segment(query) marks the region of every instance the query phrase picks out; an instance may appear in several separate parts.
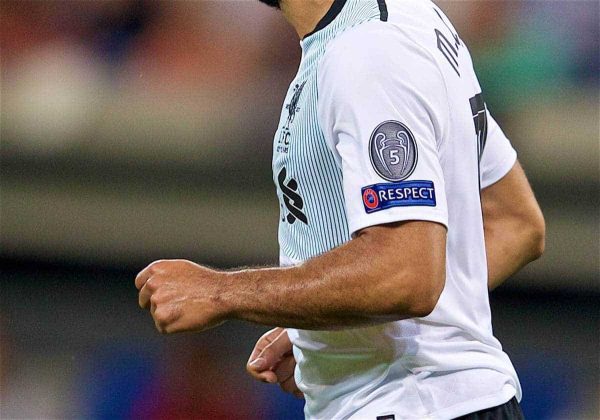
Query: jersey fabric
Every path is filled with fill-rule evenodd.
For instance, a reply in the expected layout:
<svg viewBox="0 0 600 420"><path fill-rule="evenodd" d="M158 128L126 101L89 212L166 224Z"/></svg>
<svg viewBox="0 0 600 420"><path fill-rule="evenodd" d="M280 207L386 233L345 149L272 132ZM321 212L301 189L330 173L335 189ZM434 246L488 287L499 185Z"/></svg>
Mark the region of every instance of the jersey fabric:
<svg viewBox="0 0 600 420"><path fill-rule="evenodd" d="M447 227L446 285L435 308L429 316L365 327L334 331L288 330L297 363L295 379L306 399L305 416L312 419L374 419L388 415L397 418L452 418L503 404L515 396L521 398L520 384L511 362L492 333L480 191L503 177L515 163L516 153L486 108L468 51L445 15L430 0L337 0L315 30L301 41L302 57L299 70L288 91L274 143L273 172L281 209L279 236L281 265L294 265L328 251L350 240L355 232L369 226L407 220L422 220L441 224ZM398 249L398 262L401 266L403 249Z"/></svg>

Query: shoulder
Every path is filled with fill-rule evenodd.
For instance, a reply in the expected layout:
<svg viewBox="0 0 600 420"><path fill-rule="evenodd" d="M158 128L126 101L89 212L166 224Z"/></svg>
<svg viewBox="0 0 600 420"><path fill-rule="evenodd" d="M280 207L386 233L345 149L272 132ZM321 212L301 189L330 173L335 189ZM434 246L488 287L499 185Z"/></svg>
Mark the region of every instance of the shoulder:
<svg viewBox="0 0 600 420"><path fill-rule="evenodd" d="M404 29L393 23L377 21L369 21L347 30L339 35L328 44L317 69L318 86L320 90L324 88L331 89L338 85L340 94L355 92L379 90L383 88L390 93L404 91L420 92L427 95L434 92L446 91L445 83L436 61L426 49L408 35Z"/></svg>
<svg viewBox="0 0 600 420"><path fill-rule="evenodd" d="M379 78L389 78L418 74L429 73L437 78L439 74L437 63L426 48L416 41L400 26L394 23L378 21L369 21L348 29L329 42L320 61L318 69L319 78L333 72L337 76L357 78L367 76Z"/></svg>
<svg viewBox="0 0 600 420"><path fill-rule="evenodd" d="M330 64L343 65L353 64L353 70L359 70L362 68L368 68L378 64L378 61L387 62L392 58L389 54L390 50L398 50L403 48L404 40L400 37L396 28L386 22L376 21L369 21L348 29L341 33L328 43L321 61L321 68Z"/></svg>

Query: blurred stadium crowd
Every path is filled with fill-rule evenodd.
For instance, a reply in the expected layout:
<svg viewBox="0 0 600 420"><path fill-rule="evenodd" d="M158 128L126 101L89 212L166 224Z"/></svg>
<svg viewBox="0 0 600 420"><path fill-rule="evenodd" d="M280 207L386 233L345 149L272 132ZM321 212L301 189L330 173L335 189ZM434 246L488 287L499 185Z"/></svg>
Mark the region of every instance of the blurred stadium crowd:
<svg viewBox="0 0 600 420"><path fill-rule="evenodd" d="M155 258L180 257L223 267L277 262L276 228L278 209L270 172L271 144L287 85L294 76L300 55L297 37L276 12L253 1L1 1L0 6L1 75L0 256L2 263L0 322L0 417L5 418L300 418L302 403L244 377L244 359L263 329L236 323L206 334L164 338L155 334L149 320L136 307L133 273ZM511 281L492 298L496 329L523 378L526 414L533 418L597 418L600 394L598 330L600 311L598 195L599 179L599 5L597 1L464 1L439 1L471 51L489 107L515 145L545 212L548 226L547 255Z"/></svg>

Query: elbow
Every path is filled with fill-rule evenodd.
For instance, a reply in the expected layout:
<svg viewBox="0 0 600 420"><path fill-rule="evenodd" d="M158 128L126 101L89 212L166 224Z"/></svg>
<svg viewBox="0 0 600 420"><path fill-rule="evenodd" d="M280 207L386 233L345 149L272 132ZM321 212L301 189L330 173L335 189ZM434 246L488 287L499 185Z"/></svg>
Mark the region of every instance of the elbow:
<svg viewBox="0 0 600 420"><path fill-rule="evenodd" d="M408 237L412 240L417 234L421 241L411 247L403 245L400 249L407 248L411 251L404 254L402 264L398 264L398 254L395 247L388 247L391 251L378 267L383 287L377 287L379 299L386 303L378 306L385 306L386 315L395 319L420 318L430 315L436 307L444 288L446 279L446 228L438 224L427 222L417 222L405 225L408 233L402 237Z"/></svg>
<svg viewBox="0 0 600 420"><path fill-rule="evenodd" d="M532 261L539 259L543 254L545 250L545 230L541 230L536 232L533 236L531 253L532 251Z"/></svg>
<svg viewBox="0 0 600 420"><path fill-rule="evenodd" d="M403 310L405 314L404 318L421 318L430 315L434 310L439 300L445 285L445 269L442 269L433 274L429 269L427 273L421 272L412 276L413 281L408 292L403 296Z"/></svg>
<svg viewBox="0 0 600 420"><path fill-rule="evenodd" d="M530 223L529 231L530 255L531 261L539 259L543 254L545 250L546 228L544 219L540 211L539 216L535 220Z"/></svg>
<svg viewBox="0 0 600 420"><path fill-rule="evenodd" d="M410 317L419 318L425 317L431 314L434 310L438 302L444 287L445 280L431 282L433 284L415 296L410 307Z"/></svg>

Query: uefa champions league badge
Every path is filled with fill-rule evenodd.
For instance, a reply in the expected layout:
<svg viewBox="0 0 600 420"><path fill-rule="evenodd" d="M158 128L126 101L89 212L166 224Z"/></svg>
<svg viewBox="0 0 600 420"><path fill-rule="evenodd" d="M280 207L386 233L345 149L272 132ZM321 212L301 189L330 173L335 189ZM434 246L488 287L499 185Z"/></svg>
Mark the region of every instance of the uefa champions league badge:
<svg viewBox="0 0 600 420"><path fill-rule="evenodd" d="M362 199L366 213L371 213L394 207L421 206L436 207L436 199L434 183L431 181L416 180L393 183L383 183L366 186L361 189Z"/></svg>
<svg viewBox="0 0 600 420"><path fill-rule="evenodd" d="M401 181L409 177L415 170L418 158L417 146L412 132L403 124L397 121L385 121L378 125L374 130L370 137L369 148L370 160L374 169L379 176L388 181L394 182Z"/></svg>

